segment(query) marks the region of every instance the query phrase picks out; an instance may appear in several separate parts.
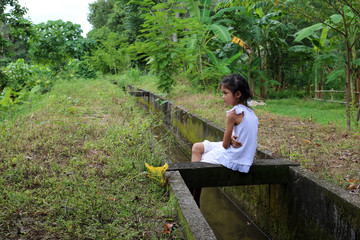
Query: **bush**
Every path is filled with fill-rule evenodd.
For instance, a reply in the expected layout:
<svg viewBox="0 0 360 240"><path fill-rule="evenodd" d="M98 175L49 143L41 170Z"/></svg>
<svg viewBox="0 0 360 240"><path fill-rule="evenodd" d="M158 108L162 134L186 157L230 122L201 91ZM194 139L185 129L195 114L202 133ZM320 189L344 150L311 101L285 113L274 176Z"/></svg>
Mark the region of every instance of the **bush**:
<svg viewBox="0 0 360 240"><path fill-rule="evenodd" d="M40 87L40 92L43 93L50 91L54 83L53 78L53 72L49 67L42 65L34 65L32 66L33 76L34 80L35 78L36 84L37 85L41 86Z"/></svg>
<svg viewBox="0 0 360 240"><path fill-rule="evenodd" d="M0 92L4 89L8 80L7 76L0 68Z"/></svg>
<svg viewBox="0 0 360 240"><path fill-rule="evenodd" d="M19 59L14 63L10 63L5 69L5 73L7 76L7 80L5 84L5 86L10 87L14 92L20 91L23 87L27 86L29 89L35 86L36 84L33 78L32 79L33 72L31 68L32 67L25 63L24 59Z"/></svg>
<svg viewBox="0 0 360 240"><path fill-rule="evenodd" d="M307 95L306 94L305 90L297 90L287 89L283 89L279 91L276 91L272 89L269 89L268 94L268 99L278 99L295 98L303 98Z"/></svg>
<svg viewBox="0 0 360 240"><path fill-rule="evenodd" d="M133 84L140 81L141 76L143 75L142 71L139 68L135 67L137 68L132 68L124 72L117 81L117 85L120 87L125 87L129 84Z"/></svg>
<svg viewBox="0 0 360 240"><path fill-rule="evenodd" d="M97 76L95 69L92 66L89 62L85 61L79 61L77 65L75 71L76 76L80 78L84 78L89 79L96 78Z"/></svg>

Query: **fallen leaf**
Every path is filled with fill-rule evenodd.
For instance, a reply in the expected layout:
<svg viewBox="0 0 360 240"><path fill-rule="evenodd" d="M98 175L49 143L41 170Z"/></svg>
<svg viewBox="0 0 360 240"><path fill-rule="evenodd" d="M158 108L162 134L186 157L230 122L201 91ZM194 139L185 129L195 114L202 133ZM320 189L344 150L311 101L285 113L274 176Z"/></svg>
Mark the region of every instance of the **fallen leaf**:
<svg viewBox="0 0 360 240"><path fill-rule="evenodd" d="M174 223L165 223L164 228L164 234L170 234L172 229L174 225Z"/></svg>
<svg viewBox="0 0 360 240"><path fill-rule="evenodd" d="M302 139L303 141L308 143L311 144L312 142L308 140L304 139Z"/></svg>

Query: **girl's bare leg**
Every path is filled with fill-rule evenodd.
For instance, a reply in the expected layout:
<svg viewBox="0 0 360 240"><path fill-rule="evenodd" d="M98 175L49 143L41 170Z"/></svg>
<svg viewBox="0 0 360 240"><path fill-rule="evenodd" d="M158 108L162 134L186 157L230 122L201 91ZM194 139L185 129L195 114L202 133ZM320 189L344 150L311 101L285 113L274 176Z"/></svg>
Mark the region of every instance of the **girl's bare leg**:
<svg viewBox="0 0 360 240"><path fill-rule="evenodd" d="M194 162L200 162L202 155L204 152L204 144L199 142L200 143L195 143L192 148L192 152L191 161ZM200 202L201 188L192 188L190 189L189 189L194 198L194 199L200 209Z"/></svg>
<svg viewBox="0 0 360 240"><path fill-rule="evenodd" d="M204 152L204 144L200 142L196 143L195 143L192 148L192 152L191 161L194 162L200 162L202 155Z"/></svg>

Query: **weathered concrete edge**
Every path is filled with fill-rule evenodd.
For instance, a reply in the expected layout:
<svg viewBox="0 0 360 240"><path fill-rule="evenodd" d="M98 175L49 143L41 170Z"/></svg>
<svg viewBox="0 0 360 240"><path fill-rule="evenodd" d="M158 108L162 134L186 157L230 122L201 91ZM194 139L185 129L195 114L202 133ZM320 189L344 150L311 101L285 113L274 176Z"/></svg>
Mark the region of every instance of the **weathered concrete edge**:
<svg viewBox="0 0 360 240"><path fill-rule="evenodd" d="M216 239L215 235L213 231L205 219L202 214L183 179L178 171L174 171L172 172L166 172L165 176L170 186L170 189L173 194L174 195L179 206L179 211L180 220L183 216L184 220L182 223L186 230L185 232L187 239L205 240L209 240Z"/></svg>
<svg viewBox="0 0 360 240"><path fill-rule="evenodd" d="M347 239L351 240L360 239L360 199L358 196L349 194L347 191L313 174L311 171L301 167L293 167L289 167L290 180L289 190L293 192L294 203L295 203L294 207L300 210L302 214L298 219L298 223L302 224L306 228L311 227L311 223L316 222L322 229L326 229L328 234L334 239ZM303 191L304 187L307 191Z"/></svg>
<svg viewBox="0 0 360 240"><path fill-rule="evenodd" d="M360 199L356 194L352 195L348 193L349 192L333 184L326 180L320 178L313 174L311 171L304 168L300 166L289 166L290 172L290 173L298 176L300 178L299 179L295 181L300 181L305 178L310 181L320 186L326 191L331 194L335 195L340 199L341 199L345 202L352 204L355 207L360 211Z"/></svg>

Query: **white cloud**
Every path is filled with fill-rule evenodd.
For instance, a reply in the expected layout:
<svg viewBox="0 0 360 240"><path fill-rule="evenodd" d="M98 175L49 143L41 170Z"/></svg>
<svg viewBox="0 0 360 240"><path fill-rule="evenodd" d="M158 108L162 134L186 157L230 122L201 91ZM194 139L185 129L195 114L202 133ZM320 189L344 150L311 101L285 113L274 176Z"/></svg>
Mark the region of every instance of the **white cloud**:
<svg viewBox="0 0 360 240"><path fill-rule="evenodd" d="M50 20L57 20L70 21L73 23L80 24L83 31L83 36L86 36L86 33L91 30L91 24L87 20L87 16L89 13L89 3L95 2L96 0L39 0L19 0L19 3L23 6L27 7L28 9L26 16L28 18L30 18L33 23L36 24Z"/></svg>

